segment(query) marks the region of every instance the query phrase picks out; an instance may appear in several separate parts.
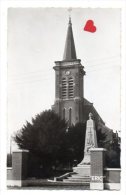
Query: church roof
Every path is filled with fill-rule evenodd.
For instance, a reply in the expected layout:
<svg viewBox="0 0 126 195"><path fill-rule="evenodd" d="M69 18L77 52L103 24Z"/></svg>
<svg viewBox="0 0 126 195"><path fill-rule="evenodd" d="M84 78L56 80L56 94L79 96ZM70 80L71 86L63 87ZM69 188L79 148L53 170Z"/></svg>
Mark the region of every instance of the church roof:
<svg viewBox="0 0 126 195"><path fill-rule="evenodd" d="M93 105L93 103L89 102L85 97L84 99L84 105Z"/></svg>
<svg viewBox="0 0 126 195"><path fill-rule="evenodd" d="M69 20L68 27L66 40L65 47L64 51L63 60L67 61L72 60L76 60L77 59L76 54L75 46L74 41L72 27L71 19L69 16Z"/></svg>
<svg viewBox="0 0 126 195"><path fill-rule="evenodd" d="M93 103L89 102L85 97L84 99L84 113L86 121L88 120L89 113L91 112L93 114L94 118L94 119L97 123L100 122L105 125L105 123L101 117L98 113L94 106L93 107Z"/></svg>
<svg viewBox="0 0 126 195"><path fill-rule="evenodd" d="M105 123L97 111L93 105L94 104L88 101L88 100L84 98L84 117L86 122L88 119L89 113L92 113L93 114L93 118L97 127L97 130L100 130L101 132L106 134L106 141L108 141L112 140L112 136L113 130L109 128L105 125Z"/></svg>

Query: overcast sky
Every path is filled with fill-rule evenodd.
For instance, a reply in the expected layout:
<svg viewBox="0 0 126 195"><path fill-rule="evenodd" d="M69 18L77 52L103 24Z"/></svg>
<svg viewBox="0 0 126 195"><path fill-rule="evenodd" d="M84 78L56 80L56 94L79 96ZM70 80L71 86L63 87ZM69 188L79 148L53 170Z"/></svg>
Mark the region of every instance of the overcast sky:
<svg viewBox="0 0 126 195"><path fill-rule="evenodd" d="M54 64L54 61L62 61L68 23L68 13L67 8L9 8L8 11L8 131L10 135L22 127L26 120L30 121L32 117L44 110L52 107L55 97L55 76L53 68ZM121 35L120 22L120 9L110 8L93 8L95 9L87 8L76 8L78 9L73 9L71 14L74 38L77 56L77 58L81 59L82 64L85 68L86 74L84 78L84 97L94 104L96 109L105 122L108 127L114 130L120 130L120 39ZM92 19L98 31L94 33L87 32L83 30L86 21Z"/></svg>

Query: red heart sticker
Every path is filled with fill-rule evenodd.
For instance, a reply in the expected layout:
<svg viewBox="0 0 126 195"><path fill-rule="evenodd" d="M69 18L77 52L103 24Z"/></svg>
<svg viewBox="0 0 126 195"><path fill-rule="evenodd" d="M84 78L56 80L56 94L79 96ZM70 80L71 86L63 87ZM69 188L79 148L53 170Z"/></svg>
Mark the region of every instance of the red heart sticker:
<svg viewBox="0 0 126 195"><path fill-rule="evenodd" d="M84 30L89 32L94 33L96 30L96 26L94 26L94 22L92 20L88 20L85 25Z"/></svg>

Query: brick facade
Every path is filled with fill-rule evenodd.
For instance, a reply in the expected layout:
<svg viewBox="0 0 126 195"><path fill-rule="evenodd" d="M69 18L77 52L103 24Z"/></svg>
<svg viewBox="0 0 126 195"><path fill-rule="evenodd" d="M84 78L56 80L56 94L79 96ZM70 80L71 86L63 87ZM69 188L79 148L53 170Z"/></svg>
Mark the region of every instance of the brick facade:
<svg viewBox="0 0 126 195"><path fill-rule="evenodd" d="M75 60L70 62L66 62L60 61L62 62L56 62L56 66L54 67L55 73L55 88L56 86L55 95L55 103L53 106L53 110L55 110L57 114L58 113L61 118L65 118L68 121L70 121L70 108L71 110L71 124L75 124L78 122L83 122L83 107L84 103L83 96L83 80L84 72L83 67L80 62L80 60Z"/></svg>

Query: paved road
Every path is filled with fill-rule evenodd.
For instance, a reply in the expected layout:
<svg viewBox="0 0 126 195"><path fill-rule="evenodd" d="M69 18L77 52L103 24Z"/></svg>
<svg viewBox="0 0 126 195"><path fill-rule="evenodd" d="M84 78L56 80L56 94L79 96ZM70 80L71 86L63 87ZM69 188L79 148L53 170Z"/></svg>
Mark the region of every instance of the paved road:
<svg viewBox="0 0 126 195"><path fill-rule="evenodd" d="M84 186L45 186L37 187L39 186L35 186L33 187L8 187L8 190L88 190L90 189L86 189L88 188Z"/></svg>

